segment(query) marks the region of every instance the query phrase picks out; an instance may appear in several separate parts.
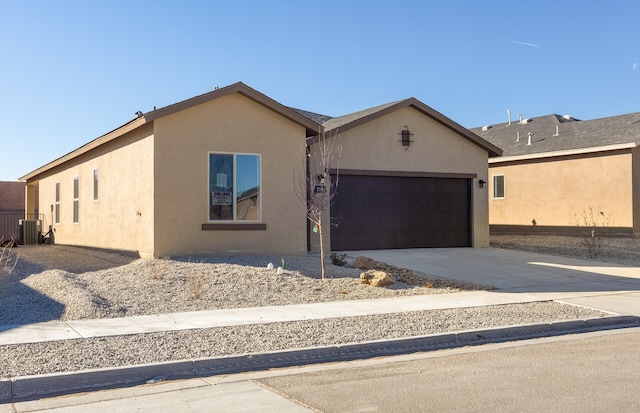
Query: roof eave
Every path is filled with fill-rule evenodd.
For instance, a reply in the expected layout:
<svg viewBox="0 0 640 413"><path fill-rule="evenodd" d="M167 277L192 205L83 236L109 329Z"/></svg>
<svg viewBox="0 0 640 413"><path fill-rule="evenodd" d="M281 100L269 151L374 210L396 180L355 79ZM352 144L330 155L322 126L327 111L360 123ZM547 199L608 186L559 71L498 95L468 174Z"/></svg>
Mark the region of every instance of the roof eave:
<svg viewBox="0 0 640 413"><path fill-rule="evenodd" d="M486 150L488 153L489 157L494 157L501 156L503 152L502 149L492 144L476 134L430 107L415 98L411 98L407 100L411 106L424 113L440 123L444 126L456 132L472 142Z"/></svg>
<svg viewBox="0 0 640 413"><path fill-rule="evenodd" d="M316 123L287 107L240 82L231 85L158 109L148 112L139 117L108 133L97 138L75 150L47 164L20 178L19 181L24 182L32 180L39 175L91 150L123 135L145 124L177 112L230 94L239 93L259 103L305 128L307 137L317 135L323 132L322 126Z"/></svg>
<svg viewBox="0 0 640 413"><path fill-rule="evenodd" d="M150 121L151 121L206 102L225 96L238 93L272 110L290 120L303 126L307 131L307 136L312 136L322 130L322 126L298 113L290 108L285 106L263 94L241 82L238 82L231 85L217 89L207 93L143 114Z"/></svg>
<svg viewBox="0 0 640 413"><path fill-rule="evenodd" d="M149 121L143 116L136 118L117 128L64 155L19 178L19 182L27 182L34 179L39 175L64 163L84 154L117 138L129 132L130 132L147 123Z"/></svg>
<svg viewBox="0 0 640 413"><path fill-rule="evenodd" d="M476 134L433 109L415 98L408 98L374 113L367 115L341 126L325 132L325 135L331 135L338 131L343 132L356 127L393 112L404 107L412 107L435 120L444 126L459 134L487 151L490 157L502 156L503 150L482 138Z"/></svg>
<svg viewBox="0 0 640 413"><path fill-rule="evenodd" d="M564 156L578 155L602 152L606 152L620 150L637 148L639 142L631 142L629 143L619 144L596 147L546 152L522 155L516 155L493 158L489 159L489 164L495 164L516 161L541 159Z"/></svg>

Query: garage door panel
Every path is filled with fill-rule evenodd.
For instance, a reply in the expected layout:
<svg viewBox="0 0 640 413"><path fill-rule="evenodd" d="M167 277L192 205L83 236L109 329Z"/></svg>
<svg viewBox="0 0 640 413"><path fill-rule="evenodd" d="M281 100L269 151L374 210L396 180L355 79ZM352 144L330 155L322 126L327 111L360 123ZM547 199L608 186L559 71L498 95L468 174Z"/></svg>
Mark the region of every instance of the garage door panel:
<svg viewBox="0 0 640 413"><path fill-rule="evenodd" d="M470 184L468 179L341 175L338 188L331 211L333 223L338 223L338 227L330 229L332 250L470 246Z"/></svg>
<svg viewBox="0 0 640 413"><path fill-rule="evenodd" d="M383 215L385 216L380 218L384 220L384 225L383 229L390 231L401 229L402 230L407 230L412 228L412 225L415 225L415 220L412 219L413 214L409 213L405 211L401 211L395 212L392 211Z"/></svg>

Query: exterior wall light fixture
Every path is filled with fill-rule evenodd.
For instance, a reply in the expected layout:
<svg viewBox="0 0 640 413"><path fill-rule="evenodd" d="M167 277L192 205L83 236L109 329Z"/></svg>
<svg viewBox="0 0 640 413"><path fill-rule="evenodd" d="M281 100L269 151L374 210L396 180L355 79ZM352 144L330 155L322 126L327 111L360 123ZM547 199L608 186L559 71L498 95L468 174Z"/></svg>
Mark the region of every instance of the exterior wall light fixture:
<svg viewBox="0 0 640 413"><path fill-rule="evenodd" d="M481 179L477 182L479 183L479 187L482 188L486 188L487 182Z"/></svg>
<svg viewBox="0 0 640 413"><path fill-rule="evenodd" d="M404 146L407 151L412 141L411 138L413 135L410 131L406 125L403 128L400 133L401 138L400 143L401 141L403 148Z"/></svg>

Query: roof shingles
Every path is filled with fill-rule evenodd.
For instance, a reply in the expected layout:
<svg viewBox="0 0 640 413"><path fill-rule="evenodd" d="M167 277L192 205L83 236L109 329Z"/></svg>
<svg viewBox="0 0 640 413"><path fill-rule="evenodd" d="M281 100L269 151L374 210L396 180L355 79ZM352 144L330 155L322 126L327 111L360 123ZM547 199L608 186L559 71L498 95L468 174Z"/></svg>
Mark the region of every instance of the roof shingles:
<svg viewBox="0 0 640 413"><path fill-rule="evenodd" d="M553 114L529 119L527 123L516 121L491 126L490 128L473 128L470 130L499 148L503 148L503 157L516 156L523 156L563 151L582 150L593 148L624 144L631 144L638 145L640 141L640 112L629 114L591 120L578 120ZM529 132L533 133L530 146L528 142L528 136Z"/></svg>

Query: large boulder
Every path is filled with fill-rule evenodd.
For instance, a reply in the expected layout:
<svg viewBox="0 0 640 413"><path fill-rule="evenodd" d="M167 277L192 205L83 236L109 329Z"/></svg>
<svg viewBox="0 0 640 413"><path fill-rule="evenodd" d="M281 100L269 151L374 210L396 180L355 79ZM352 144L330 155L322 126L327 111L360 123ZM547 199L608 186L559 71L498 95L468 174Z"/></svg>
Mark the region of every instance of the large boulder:
<svg viewBox="0 0 640 413"><path fill-rule="evenodd" d="M377 270L370 270L365 272L361 273L360 278L361 283L368 284L374 287L382 287L391 285L395 282L392 276L387 273L383 271Z"/></svg>
<svg viewBox="0 0 640 413"><path fill-rule="evenodd" d="M365 270L370 270L376 268L376 262L372 259L368 257L361 256L357 256L359 257L356 257L352 265L355 268Z"/></svg>

